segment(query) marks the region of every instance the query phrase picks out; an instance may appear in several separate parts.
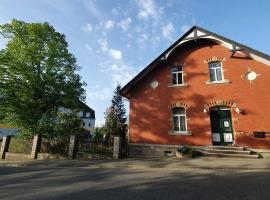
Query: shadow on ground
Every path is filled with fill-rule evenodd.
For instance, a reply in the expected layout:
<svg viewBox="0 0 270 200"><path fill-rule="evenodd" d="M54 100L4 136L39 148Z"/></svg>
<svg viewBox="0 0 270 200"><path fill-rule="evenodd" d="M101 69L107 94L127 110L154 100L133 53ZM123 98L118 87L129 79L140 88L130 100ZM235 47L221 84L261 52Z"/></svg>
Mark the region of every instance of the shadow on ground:
<svg viewBox="0 0 270 200"><path fill-rule="evenodd" d="M221 168L217 169L197 168L191 166L200 162L207 163L207 160L187 160L182 163L178 161L167 159L145 159L136 160L132 159L118 162L110 160L88 161L78 161L58 160L27 162L22 166L14 167L4 166L0 167L0 200L49 199L136 199L216 199L222 200L228 199L232 200L251 199L269 199L270 193L270 171L266 169L255 170L253 169ZM227 163L223 159L221 163Z"/></svg>

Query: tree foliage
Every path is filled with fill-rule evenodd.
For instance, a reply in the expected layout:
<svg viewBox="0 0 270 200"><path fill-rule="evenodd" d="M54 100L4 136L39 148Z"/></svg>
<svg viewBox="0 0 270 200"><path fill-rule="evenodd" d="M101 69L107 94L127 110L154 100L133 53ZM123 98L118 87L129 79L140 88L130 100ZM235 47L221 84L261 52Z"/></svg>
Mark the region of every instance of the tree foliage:
<svg viewBox="0 0 270 200"><path fill-rule="evenodd" d="M96 127L94 131L94 136L92 140L95 145L102 145L104 141L105 131L104 132L104 127Z"/></svg>
<svg viewBox="0 0 270 200"><path fill-rule="evenodd" d="M50 135L55 133L54 127L57 122L58 108L63 107L74 109L78 108L78 102L85 99L85 90L81 87L85 84L81 81L81 77L76 72L78 68L75 57L68 50L68 45L63 34L56 32L54 28L47 23L28 23L14 19L9 23L0 25L0 34L8 40L6 47L0 51L0 106L1 120L7 123L20 128L22 132L29 135L40 134Z"/></svg>
<svg viewBox="0 0 270 200"><path fill-rule="evenodd" d="M114 92L114 94L112 100L112 108L113 108L115 113L117 117L117 119L121 124L125 124L126 122L126 110L124 106L123 97L122 97L120 92L121 90L121 86L122 85L118 84Z"/></svg>
<svg viewBox="0 0 270 200"><path fill-rule="evenodd" d="M121 87L121 86L122 85L118 84L114 92L114 94L112 100L112 104L110 108L106 111L105 124L104 128L105 128L106 135L106 139L109 141L111 141L112 137L117 135L122 137L125 138L126 136L126 111L124 105L123 98L120 93Z"/></svg>

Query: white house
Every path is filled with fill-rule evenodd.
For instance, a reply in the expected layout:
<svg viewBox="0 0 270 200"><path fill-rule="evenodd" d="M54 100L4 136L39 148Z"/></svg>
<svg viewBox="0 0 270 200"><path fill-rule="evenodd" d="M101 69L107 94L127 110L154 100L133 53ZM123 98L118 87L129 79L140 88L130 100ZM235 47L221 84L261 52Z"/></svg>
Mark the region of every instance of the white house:
<svg viewBox="0 0 270 200"><path fill-rule="evenodd" d="M81 107L81 111L78 114L82 121L82 125L84 128L92 133L94 128L95 128L95 111L89 107L89 106L82 102L81 101L80 109ZM61 107L59 110L61 112L68 112L71 110L66 108Z"/></svg>

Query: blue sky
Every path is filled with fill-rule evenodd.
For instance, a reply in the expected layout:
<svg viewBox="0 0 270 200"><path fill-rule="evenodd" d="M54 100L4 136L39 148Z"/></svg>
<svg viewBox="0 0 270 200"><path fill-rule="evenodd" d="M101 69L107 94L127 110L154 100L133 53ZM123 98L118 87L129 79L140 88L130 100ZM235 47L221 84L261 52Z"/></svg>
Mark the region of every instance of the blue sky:
<svg viewBox="0 0 270 200"><path fill-rule="evenodd" d="M270 11L270 1L266 0L255 1L247 0L228 0L224 1L208 0L130 0L40 0L0 0L0 24L8 22L13 18L30 22L49 22L57 31L66 35L70 50L77 59L77 63L81 68L80 74L87 85L87 104L96 111L97 125L101 125L104 121L104 111L109 107L113 91L117 83L125 84L149 63L153 60L193 25L197 25L209 30L247 45L270 55ZM0 37L0 48L4 47L5 41Z"/></svg>

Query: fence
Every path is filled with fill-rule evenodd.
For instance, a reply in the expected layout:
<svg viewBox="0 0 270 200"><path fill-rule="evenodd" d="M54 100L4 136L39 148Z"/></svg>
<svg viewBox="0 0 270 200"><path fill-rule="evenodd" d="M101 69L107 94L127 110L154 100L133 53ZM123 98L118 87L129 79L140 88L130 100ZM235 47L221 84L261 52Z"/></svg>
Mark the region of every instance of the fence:
<svg viewBox="0 0 270 200"><path fill-rule="evenodd" d="M45 139L45 138L41 140L41 145L40 150L38 154L38 158L64 158L68 157L69 143L70 138L69 137L65 137L63 138L49 139Z"/></svg>
<svg viewBox="0 0 270 200"><path fill-rule="evenodd" d="M9 144L7 147L7 152L5 153L5 157L8 158L18 159L21 158L26 158L30 159L31 155L33 141L31 140L25 140L13 137L12 139L10 138Z"/></svg>
<svg viewBox="0 0 270 200"><path fill-rule="evenodd" d="M62 138L52 139L40 138L42 137L37 135L31 140L23 140L15 137L9 136L3 137L1 144L1 148L0 155L2 159L6 158L21 159L19 158L36 159L61 158L76 158L80 159L101 158L121 158L126 156L127 152L127 144L122 141L120 137L115 137L114 142L114 146L110 145L106 145L102 143L97 143L92 141L90 135L83 135L73 136Z"/></svg>
<svg viewBox="0 0 270 200"><path fill-rule="evenodd" d="M77 137L77 141L76 156L78 158L86 159L93 158L111 158L113 153L113 146L111 145L107 145L101 142L97 142L93 141L90 137L88 137L85 135L81 135Z"/></svg>

